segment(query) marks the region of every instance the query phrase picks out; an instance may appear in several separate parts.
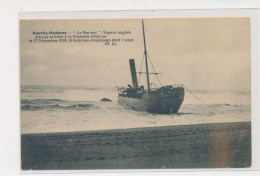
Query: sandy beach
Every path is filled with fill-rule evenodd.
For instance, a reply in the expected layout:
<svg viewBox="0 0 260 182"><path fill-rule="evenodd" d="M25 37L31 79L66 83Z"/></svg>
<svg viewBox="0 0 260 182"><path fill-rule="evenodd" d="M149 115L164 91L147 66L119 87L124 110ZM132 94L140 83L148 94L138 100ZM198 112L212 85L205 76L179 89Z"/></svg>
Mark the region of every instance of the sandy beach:
<svg viewBox="0 0 260 182"><path fill-rule="evenodd" d="M96 131L80 132L32 134L22 134L21 139L21 149L22 169L26 170L30 169L37 170L66 169L143 169L166 168L239 168L250 167L251 163L251 122L200 124L194 125L159 127L129 129Z"/></svg>

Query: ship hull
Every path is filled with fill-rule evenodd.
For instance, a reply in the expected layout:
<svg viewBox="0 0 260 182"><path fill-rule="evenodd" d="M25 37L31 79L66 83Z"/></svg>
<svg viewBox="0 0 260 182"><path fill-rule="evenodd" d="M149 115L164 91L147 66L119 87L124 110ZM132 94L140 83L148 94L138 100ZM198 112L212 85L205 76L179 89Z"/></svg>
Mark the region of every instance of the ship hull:
<svg viewBox="0 0 260 182"><path fill-rule="evenodd" d="M151 113L170 114L177 113L184 99L184 89L178 89L173 92L166 93L154 92L149 93L147 92L143 94L141 98L137 98L125 96L119 94L118 96L118 100L119 104L128 106L135 110L140 111L146 111Z"/></svg>

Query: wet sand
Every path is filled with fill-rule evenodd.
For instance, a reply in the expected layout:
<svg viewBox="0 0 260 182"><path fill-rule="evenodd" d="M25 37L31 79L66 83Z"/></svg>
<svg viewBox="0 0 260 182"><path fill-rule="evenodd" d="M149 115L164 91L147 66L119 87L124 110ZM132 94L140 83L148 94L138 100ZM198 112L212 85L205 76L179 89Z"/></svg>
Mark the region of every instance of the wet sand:
<svg viewBox="0 0 260 182"><path fill-rule="evenodd" d="M97 131L61 133L31 134L22 134L21 139L21 147L22 169L26 170L30 169L37 170L66 169L142 169L165 168L224 168L231 167L233 168L250 167L251 163L251 122L239 122L235 123L227 123L207 124L176 126L130 129Z"/></svg>

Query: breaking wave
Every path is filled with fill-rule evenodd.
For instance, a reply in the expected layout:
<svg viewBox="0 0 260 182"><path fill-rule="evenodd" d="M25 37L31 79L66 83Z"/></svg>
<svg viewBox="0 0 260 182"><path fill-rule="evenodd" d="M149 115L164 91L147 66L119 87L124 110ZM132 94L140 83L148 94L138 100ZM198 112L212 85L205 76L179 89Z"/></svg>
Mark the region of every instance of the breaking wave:
<svg viewBox="0 0 260 182"><path fill-rule="evenodd" d="M57 102L61 102L64 100L56 99L36 99L30 100L26 99L22 99L21 102L21 104L25 104L38 103L42 103Z"/></svg>
<svg viewBox="0 0 260 182"><path fill-rule="evenodd" d="M25 100L21 100L21 110L25 111L42 110L87 110L96 108L98 107L93 104L89 103L78 102L74 101L66 101L58 99L37 99L31 100L23 99Z"/></svg>
<svg viewBox="0 0 260 182"><path fill-rule="evenodd" d="M213 107L246 107L249 105L235 104L229 104L225 103L227 104L208 104L208 106ZM203 106L203 104L186 104L187 106L191 106L196 107Z"/></svg>

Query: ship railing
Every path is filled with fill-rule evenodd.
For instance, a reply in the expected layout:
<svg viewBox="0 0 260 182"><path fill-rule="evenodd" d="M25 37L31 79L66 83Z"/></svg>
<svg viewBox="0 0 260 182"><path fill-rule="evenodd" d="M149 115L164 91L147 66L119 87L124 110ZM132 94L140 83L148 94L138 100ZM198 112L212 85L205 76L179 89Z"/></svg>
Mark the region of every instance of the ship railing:
<svg viewBox="0 0 260 182"><path fill-rule="evenodd" d="M182 84L172 84L174 85L169 85L161 87L159 88L169 88L167 89L176 88L184 88L184 85ZM129 88L130 87L126 87L122 86L120 87L116 87L117 89L119 94L126 93ZM158 88L151 88L151 92L152 91L158 90Z"/></svg>
<svg viewBox="0 0 260 182"><path fill-rule="evenodd" d="M151 91L156 90L158 90L160 88L184 88L184 85L182 84L175 84L171 85L167 85L162 87L157 88L159 87L155 88L151 88Z"/></svg>
<svg viewBox="0 0 260 182"><path fill-rule="evenodd" d="M172 84L174 85L170 85L175 88L180 87L184 87L184 84Z"/></svg>
<svg viewBox="0 0 260 182"><path fill-rule="evenodd" d="M118 93L122 93L126 91L127 89L128 88L122 86L120 87L116 87L118 91Z"/></svg>

